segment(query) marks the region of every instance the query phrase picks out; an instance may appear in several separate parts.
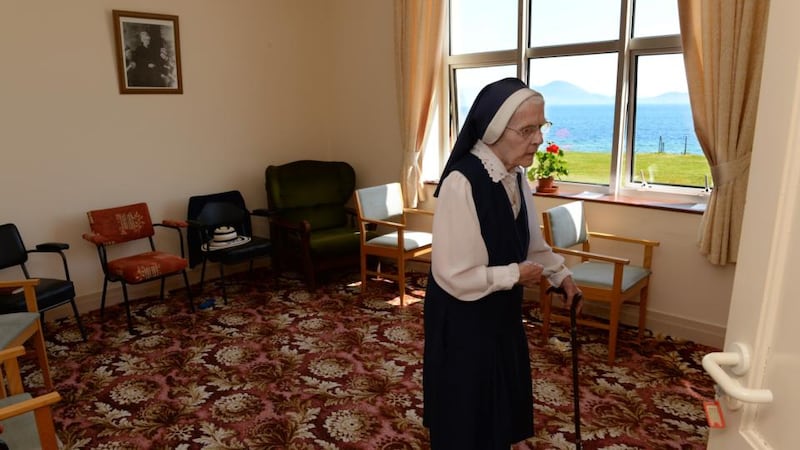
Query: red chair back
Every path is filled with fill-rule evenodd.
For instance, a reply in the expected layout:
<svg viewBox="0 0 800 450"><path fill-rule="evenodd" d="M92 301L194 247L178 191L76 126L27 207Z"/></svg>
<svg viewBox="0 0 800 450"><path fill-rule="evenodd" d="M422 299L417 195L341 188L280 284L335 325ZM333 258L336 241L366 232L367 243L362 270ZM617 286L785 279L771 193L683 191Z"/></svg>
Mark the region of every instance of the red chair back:
<svg viewBox="0 0 800 450"><path fill-rule="evenodd" d="M137 203L129 205L105 209L89 211L87 214L92 232L105 238L115 243L120 243L153 236L154 230L147 203Z"/></svg>

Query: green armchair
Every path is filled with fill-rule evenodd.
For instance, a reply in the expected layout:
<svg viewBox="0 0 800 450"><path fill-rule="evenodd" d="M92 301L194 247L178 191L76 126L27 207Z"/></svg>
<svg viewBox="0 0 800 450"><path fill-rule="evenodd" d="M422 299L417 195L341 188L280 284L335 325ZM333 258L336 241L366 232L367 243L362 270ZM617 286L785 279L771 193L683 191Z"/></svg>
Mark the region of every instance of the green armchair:
<svg viewBox="0 0 800 450"><path fill-rule="evenodd" d="M319 272L333 268L346 266L359 267L360 241L354 210L350 205L355 188L355 171L347 162L334 161L300 160L281 165L271 165L266 168L265 180L268 208L255 210L253 214L267 217L270 225L270 237L274 246L273 266L278 274L287 266L297 268L304 277L309 288L315 289Z"/></svg>

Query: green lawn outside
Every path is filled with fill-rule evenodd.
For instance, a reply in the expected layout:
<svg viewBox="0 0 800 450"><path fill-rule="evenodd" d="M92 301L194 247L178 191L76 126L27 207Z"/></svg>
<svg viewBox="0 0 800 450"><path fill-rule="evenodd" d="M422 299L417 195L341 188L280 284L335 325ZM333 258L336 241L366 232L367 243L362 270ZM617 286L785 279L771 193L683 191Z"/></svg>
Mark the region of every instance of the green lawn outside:
<svg viewBox="0 0 800 450"><path fill-rule="evenodd" d="M641 182L641 171L644 171L647 181L653 183L673 185L704 187L706 175L711 183L710 170L706 158L700 155L688 155L657 153L638 153L635 158L634 181ZM602 153L572 151L565 154L570 174L561 180L589 183L609 184L610 154Z"/></svg>

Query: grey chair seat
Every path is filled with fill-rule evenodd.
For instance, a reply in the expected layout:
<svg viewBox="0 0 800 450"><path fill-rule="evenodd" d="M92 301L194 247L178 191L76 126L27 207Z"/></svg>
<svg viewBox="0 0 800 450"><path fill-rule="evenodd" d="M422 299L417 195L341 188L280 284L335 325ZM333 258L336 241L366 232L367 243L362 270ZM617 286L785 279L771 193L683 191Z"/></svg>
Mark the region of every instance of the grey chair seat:
<svg viewBox="0 0 800 450"><path fill-rule="evenodd" d="M39 314L35 312L15 312L17 313L0 314L0 349L4 349L28 327L33 323L39 320Z"/></svg>

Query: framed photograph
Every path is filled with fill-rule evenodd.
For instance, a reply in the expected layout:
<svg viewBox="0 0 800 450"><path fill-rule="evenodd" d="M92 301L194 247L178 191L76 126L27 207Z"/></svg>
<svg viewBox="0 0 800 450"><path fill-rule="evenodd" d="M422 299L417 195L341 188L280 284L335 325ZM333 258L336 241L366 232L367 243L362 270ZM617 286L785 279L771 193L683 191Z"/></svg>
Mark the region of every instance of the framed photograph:
<svg viewBox="0 0 800 450"><path fill-rule="evenodd" d="M178 16L117 10L113 10L113 16L116 42L119 88L121 94L183 94L180 52Z"/></svg>

